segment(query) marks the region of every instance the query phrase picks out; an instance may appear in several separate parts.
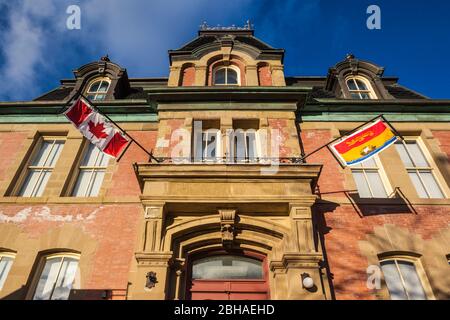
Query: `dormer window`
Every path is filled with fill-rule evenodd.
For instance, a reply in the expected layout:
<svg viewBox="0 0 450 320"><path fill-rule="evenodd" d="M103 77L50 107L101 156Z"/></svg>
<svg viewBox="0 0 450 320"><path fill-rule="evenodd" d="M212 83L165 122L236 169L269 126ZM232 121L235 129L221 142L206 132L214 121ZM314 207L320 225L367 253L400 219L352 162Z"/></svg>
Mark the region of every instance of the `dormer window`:
<svg viewBox="0 0 450 320"><path fill-rule="evenodd" d="M233 66L228 66L226 67L220 67L215 70L213 76L213 84L216 85L240 85L239 74L239 70L237 67Z"/></svg>
<svg viewBox="0 0 450 320"><path fill-rule="evenodd" d="M362 77L349 77L351 78L347 78L346 83L352 99L360 99L364 100L375 99L377 98L368 80Z"/></svg>
<svg viewBox="0 0 450 320"><path fill-rule="evenodd" d="M91 82L87 88L86 93L88 99L91 100L95 101L104 100L106 97L106 95L110 85L110 80L107 78L103 78L99 79L96 79Z"/></svg>

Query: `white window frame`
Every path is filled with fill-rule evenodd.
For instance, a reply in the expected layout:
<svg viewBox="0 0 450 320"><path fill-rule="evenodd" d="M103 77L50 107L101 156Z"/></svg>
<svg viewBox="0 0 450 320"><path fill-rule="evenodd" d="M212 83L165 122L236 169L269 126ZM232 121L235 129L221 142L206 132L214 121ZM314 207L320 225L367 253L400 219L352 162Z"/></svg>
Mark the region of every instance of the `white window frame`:
<svg viewBox="0 0 450 320"><path fill-rule="evenodd" d="M34 148L34 150L29 160L25 171L19 187L17 191L17 195L23 197L37 197L42 196L46 189L46 185L42 187L42 194L37 195L38 190L36 188L42 181L40 180L43 172L49 170L50 174L49 180L50 179L54 169L56 166L63 150L66 140L67 139L57 136L53 137L47 136L45 137L41 137L40 140ZM52 144L44 162L45 165L47 161L55 146L56 142L62 142L62 148L61 152L55 162L54 166L36 166L32 165L32 164L38 155L45 142L47 142L52 140ZM27 196L21 194L24 190L28 175L33 170L39 170L39 175L34 186L33 185L32 192Z"/></svg>
<svg viewBox="0 0 450 320"><path fill-rule="evenodd" d="M38 271L35 276L33 280L33 285L29 295L29 298L33 300L36 294L36 291L47 261L53 259L58 258L62 258L59 265L57 275L55 279L55 283L53 283L53 288L49 300L51 300L54 293L56 283L58 281L62 266L65 258L71 258L77 260L77 270L74 276L74 279L71 285L71 290L74 289L74 286L77 282L77 276L79 276L79 272L80 254L72 253L69 252L65 253L61 253L49 254L42 257L39 266Z"/></svg>
<svg viewBox="0 0 450 320"><path fill-rule="evenodd" d="M405 255L401 254L402 255L390 255L383 258L379 260L380 264L380 270L382 270L381 265L382 262L394 261L397 271L401 280L401 284L405 293L409 301L409 295L407 290L407 286L405 282L404 277L402 273L398 264L398 261L401 261L413 264L417 275L421 284L427 300L434 300L435 298L430 284L428 278L422 265L419 259L409 255ZM388 289L386 280L384 280L389 297L391 296ZM384 279L384 273L382 272L383 277Z"/></svg>
<svg viewBox="0 0 450 320"><path fill-rule="evenodd" d="M207 129L202 129L201 136L201 143L202 152L201 150L202 158L197 160L197 153L198 149L197 137L193 136L192 161L196 163L202 163L206 162L213 163L222 162L222 134L220 128L211 128ZM213 135L216 137L216 153L215 158L207 158L208 152L208 143ZM193 120L196 121L209 121L207 120Z"/></svg>
<svg viewBox="0 0 450 320"><path fill-rule="evenodd" d="M237 67L233 65L228 65L230 66L222 66L218 67L213 70L213 75L212 84L215 86L240 86L241 84L240 73L240 69ZM216 72L223 69L231 69L235 71L237 75L237 84L228 84L228 79L227 81L228 73L226 70L225 75L225 83L223 84L215 84Z"/></svg>
<svg viewBox="0 0 450 320"><path fill-rule="evenodd" d="M352 173L355 171L359 171L363 172L364 179L368 187L369 191L371 195L370 197L364 197L364 199L387 199L391 197L393 193L393 190L386 173L378 155L374 155L372 159L374 160L377 166L375 167L361 167L351 166L350 168L357 189L356 180ZM386 193L386 198L381 198L375 197L371 185L367 176L367 171L376 171L380 177L383 187ZM364 165L364 162L361 164ZM359 194L359 189L358 192Z"/></svg>
<svg viewBox="0 0 450 320"><path fill-rule="evenodd" d="M111 80L109 78L105 77L100 77L102 78L96 78L90 81L87 86L85 93L86 96L91 96L91 95L95 96L90 100L97 101L101 101L106 99L106 95L109 89L111 84ZM97 90L95 91L91 91L92 86L97 82L101 82L100 83ZM108 84L106 90L102 91L98 90L100 89L104 81ZM100 95L104 96L103 97L102 99L98 99L96 98Z"/></svg>
<svg viewBox="0 0 450 320"><path fill-rule="evenodd" d="M413 181L409 176L409 171L414 171L416 172L423 187L428 197L423 199L444 199L448 198L448 188L444 182L445 181L441 175L433 159L426 146L420 137L404 137L406 141L400 140L395 143L407 144L409 142L415 142L418 146L423 155L428 163L429 167L406 167L402 160L401 161L407 173L413 187L416 192L418 197L420 197L415 186ZM430 171L435 181L443 196L443 198L431 198L430 193L427 187L420 174L420 171ZM410 160L413 165L414 163L413 158L409 152L408 148L405 145L405 149Z"/></svg>
<svg viewBox="0 0 450 320"><path fill-rule="evenodd" d="M358 94L360 98L358 99L363 100L368 100L363 98L361 94L364 93L368 94L371 100L376 99L377 99L377 96L370 82L367 78L360 76L349 76L345 78L345 84L350 94L350 98L354 99L351 94ZM356 90L351 90L347 82L351 80L356 80L362 81L366 86L367 90L360 89L356 81L355 82L355 84L358 89Z"/></svg>
<svg viewBox="0 0 450 320"><path fill-rule="evenodd" d="M79 167L77 178L73 186L72 193L72 197L96 197L100 193L100 189L98 194L91 194L92 188L95 182L94 175L98 180L97 172L102 170L106 173L107 168L109 164L110 158L107 154L105 154L101 151L98 152L93 166L85 166L81 164L89 151L91 145L94 148L98 148L92 144L87 140L85 150L82 157L78 169ZM88 185L85 189L84 195L76 195L74 194L76 186L80 177L82 171L90 171L90 173ZM108 161L105 166L96 165L102 155L108 158ZM103 177L101 183L103 183L104 177Z"/></svg>
<svg viewBox="0 0 450 320"><path fill-rule="evenodd" d="M16 256L16 254L12 252L0 252L0 263L3 258L8 258L12 259L12 261L10 267L6 273L2 275L3 277L3 279L0 278L0 292L3 288L4 284L5 284L8 277L9 273L10 272Z"/></svg>
<svg viewBox="0 0 450 320"><path fill-rule="evenodd" d="M255 129L233 129L233 133L229 138L230 143L229 144L230 149L229 152L230 157L229 160L233 163L256 163L260 161L261 157L261 145L259 135L259 130ZM239 130L243 133L244 139L244 153L245 151L244 159L237 159L237 144L239 140L236 134L239 134ZM249 151L248 138L250 134L253 134L255 138L255 143L254 158L250 159L249 155Z"/></svg>

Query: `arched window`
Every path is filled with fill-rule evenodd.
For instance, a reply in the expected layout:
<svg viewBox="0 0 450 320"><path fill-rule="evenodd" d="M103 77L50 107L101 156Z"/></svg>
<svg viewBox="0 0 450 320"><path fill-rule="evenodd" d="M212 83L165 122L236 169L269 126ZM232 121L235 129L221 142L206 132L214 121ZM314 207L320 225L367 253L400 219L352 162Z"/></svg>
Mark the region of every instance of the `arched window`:
<svg viewBox="0 0 450 320"><path fill-rule="evenodd" d="M227 255L222 255L218 256L213 256L204 258L194 261L192 268L192 279L199 280L221 280L226 279L230 280L255 279L263 279L263 270L262 261L250 257Z"/></svg>
<svg viewBox="0 0 450 320"><path fill-rule="evenodd" d="M368 80L362 77L350 77L346 79L346 83L349 91L353 99L360 99L365 100L372 99L376 99L376 96Z"/></svg>
<svg viewBox="0 0 450 320"><path fill-rule="evenodd" d="M238 68L234 66L229 66L225 67L220 67L214 70L213 79L213 84L216 85L240 85L240 73Z"/></svg>
<svg viewBox="0 0 450 320"><path fill-rule="evenodd" d="M391 257L383 259L380 263L381 267L389 293L392 300L427 300L429 295L427 291L429 292L426 277L418 261L404 257Z"/></svg>
<svg viewBox="0 0 450 320"><path fill-rule="evenodd" d="M99 79L96 79L91 82L88 86L86 91L86 95L88 99L93 100L104 100L106 97L106 95L110 85L110 80L107 78L103 78Z"/></svg>
<svg viewBox="0 0 450 320"><path fill-rule="evenodd" d="M64 253L62 254L57 254L45 256L42 260L39 267L39 277L36 282L34 287L33 300L66 300L68 299L74 282L78 267L79 255L70 253Z"/></svg>
<svg viewBox="0 0 450 320"><path fill-rule="evenodd" d="M11 252L0 252L0 289L1 291L5 282L14 260L15 256L15 254Z"/></svg>

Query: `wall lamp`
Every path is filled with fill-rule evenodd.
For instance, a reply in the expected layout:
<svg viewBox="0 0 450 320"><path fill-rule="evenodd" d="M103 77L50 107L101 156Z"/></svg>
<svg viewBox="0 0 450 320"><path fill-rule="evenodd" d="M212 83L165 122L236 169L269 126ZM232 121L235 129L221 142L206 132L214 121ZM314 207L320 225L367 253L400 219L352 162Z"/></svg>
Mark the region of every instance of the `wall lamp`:
<svg viewBox="0 0 450 320"><path fill-rule="evenodd" d="M306 273L301 274L302 284L303 288L306 289L312 289L314 286L314 281L310 274L305 272Z"/></svg>

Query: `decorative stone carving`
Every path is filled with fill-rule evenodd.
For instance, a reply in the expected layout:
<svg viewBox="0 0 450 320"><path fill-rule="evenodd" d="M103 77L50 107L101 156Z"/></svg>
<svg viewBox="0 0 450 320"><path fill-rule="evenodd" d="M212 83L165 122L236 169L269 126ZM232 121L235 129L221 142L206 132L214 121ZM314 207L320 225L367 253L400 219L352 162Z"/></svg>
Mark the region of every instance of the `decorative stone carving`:
<svg viewBox="0 0 450 320"><path fill-rule="evenodd" d="M224 247L232 247L235 236L235 228L236 214L236 210L234 209L219 209L220 220L222 237L222 242Z"/></svg>
<svg viewBox="0 0 450 320"><path fill-rule="evenodd" d="M157 282L156 272L151 271L146 274L146 283L145 287L149 289L154 288L152 287L156 287L155 286L158 281Z"/></svg>

